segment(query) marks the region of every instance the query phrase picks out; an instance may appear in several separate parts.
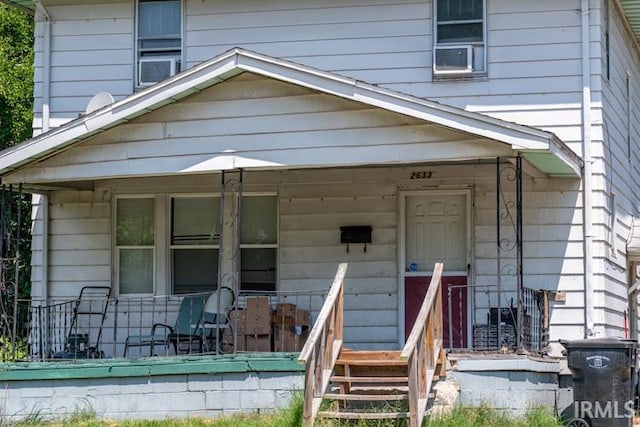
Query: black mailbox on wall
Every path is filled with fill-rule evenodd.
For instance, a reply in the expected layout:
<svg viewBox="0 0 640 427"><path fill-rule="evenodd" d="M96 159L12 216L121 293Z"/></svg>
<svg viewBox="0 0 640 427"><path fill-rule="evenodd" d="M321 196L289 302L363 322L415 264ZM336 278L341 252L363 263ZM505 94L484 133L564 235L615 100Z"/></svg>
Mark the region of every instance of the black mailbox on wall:
<svg viewBox="0 0 640 427"><path fill-rule="evenodd" d="M372 226L344 226L340 227L341 235L341 243L347 244L347 252L349 252L349 244L364 244L364 252L366 252L366 244L372 242Z"/></svg>

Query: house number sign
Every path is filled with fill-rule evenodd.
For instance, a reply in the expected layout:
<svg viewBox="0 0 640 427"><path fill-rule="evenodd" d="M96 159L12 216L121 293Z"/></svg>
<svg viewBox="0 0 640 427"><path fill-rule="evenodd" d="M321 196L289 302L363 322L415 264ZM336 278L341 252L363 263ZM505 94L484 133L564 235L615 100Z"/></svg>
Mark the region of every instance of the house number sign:
<svg viewBox="0 0 640 427"><path fill-rule="evenodd" d="M432 176L432 171L412 171L410 174L410 178L411 180L422 179L430 179Z"/></svg>

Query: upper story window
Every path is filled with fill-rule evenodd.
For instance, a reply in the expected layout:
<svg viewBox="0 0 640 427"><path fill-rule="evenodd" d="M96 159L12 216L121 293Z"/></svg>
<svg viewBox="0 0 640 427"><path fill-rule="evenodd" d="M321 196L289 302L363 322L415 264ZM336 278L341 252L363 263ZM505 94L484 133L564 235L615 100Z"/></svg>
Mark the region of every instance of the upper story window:
<svg viewBox="0 0 640 427"><path fill-rule="evenodd" d="M137 27L137 86L143 86L150 85L163 80L180 71L181 67L182 39L182 6L180 0L138 0Z"/></svg>
<svg viewBox="0 0 640 427"><path fill-rule="evenodd" d="M434 42L434 75L438 78L471 76L486 73L486 9L485 0L434 0L435 9Z"/></svg>

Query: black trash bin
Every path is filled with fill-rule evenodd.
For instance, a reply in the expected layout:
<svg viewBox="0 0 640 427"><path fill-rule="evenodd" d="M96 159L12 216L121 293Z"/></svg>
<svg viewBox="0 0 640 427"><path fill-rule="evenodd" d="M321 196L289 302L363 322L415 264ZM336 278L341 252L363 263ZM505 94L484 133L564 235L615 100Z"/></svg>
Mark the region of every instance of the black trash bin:
<svg viewBox="0 0 640 427"><path fill-rule="evenodd" d="M631 427L633 418L635 375L636 341L611 338L587 339L586 340L560 341L567 350L568 367L572 374L574 385L574 403L563 415L570 421L569 426L616 427Z"/></svg>

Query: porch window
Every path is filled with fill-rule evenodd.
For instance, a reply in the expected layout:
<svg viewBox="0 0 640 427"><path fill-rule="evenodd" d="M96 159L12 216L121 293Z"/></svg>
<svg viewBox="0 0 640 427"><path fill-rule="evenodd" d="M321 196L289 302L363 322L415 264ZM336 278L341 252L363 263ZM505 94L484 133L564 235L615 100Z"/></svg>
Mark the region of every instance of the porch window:
<svg viewBox="0 0 640 427"><path fill-rule="evenodd" d="M138 85L143 86L152 84L163 80L180 71L181 67L182 39L182 11L181 0L139 0L137 14Z"/></svg>
<svg viewBox="0 0 640 427"><path fill-rule="evenodd" d="M486 46L485 25L486 19L485 15L486 7L485 0L435 0L434 51L434 75L441 78L452 77L462 77L466 74L486 73L486 62L485 58Z"/></svg>
<svg viewBox="0 0 640 427"><path fill-rule="evenodd" d="M241 225L241 289L255 291L274 291L276 287L277 237L277 196L244 196L242 202Z"/></svg>
<svg viewBox="0 0 640 427"><path fill-rule="evenodd" d="M174 197L171 201L171 236L172 280L174 293L185 293L205 291L210 291L216 288L218 280L218 263L220 236L220 197Z"/></svg>
<svg viewBox="0 0 640 427"><path fill-rule="evenodd" d="M155 256L154 245L155 212L154 208L155 200L151 198L118 198L116 202L116 248L119 294L148 294L153 292L154 286L154 260Z"/></svg>

